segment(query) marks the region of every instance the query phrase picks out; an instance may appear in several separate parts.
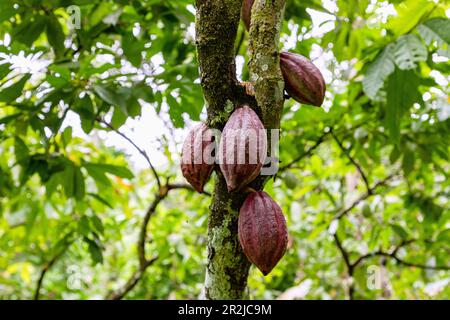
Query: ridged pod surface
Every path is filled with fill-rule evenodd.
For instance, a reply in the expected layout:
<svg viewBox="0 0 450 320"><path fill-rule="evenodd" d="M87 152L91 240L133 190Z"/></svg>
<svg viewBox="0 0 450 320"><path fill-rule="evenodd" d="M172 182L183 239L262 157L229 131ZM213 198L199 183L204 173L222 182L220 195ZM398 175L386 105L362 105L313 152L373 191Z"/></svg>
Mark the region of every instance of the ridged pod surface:
<svg viewBox="0 0 450 320"><path fill-rule="evenodd" d="M320 71L312 62L302 55L285 52L280 52L280 66L284 78L286 91L293 99L299 102L320 107L324 100L326 88L324 79Z"/></svg>
<svg viewBox="0 0 450 320"><path fill-rule="evenodd" d="M266 132L262 123L256 113L249 106L243 106L234 111L227 122L223 130L219 147L219 152L220 168L226 180L228 191L238 190L253 181L259 174L264 163L267 153L267 139Z"/></svg>
<svg viewBox="0 0 450 320"><path fill-rule="evenodd" d="M286 222L281 209L277 203L266 193L262 191L260 192L253 192L248 195L240 210L238 224L238 232L240 243L247 258L265 275L269 274L283 256L286 250L288 241L288 236Z"/></svg>
<svg viewBox="0 0 450 320"><path fill-rule="evenodd" d="M181 161L181 169L183 175L189 183L193 186L195 190L201 193L213 170L215 160L209 151L213 148L214 144L212 131L204 124L202 123L191 129L186 138L183 145Z"/></svg>

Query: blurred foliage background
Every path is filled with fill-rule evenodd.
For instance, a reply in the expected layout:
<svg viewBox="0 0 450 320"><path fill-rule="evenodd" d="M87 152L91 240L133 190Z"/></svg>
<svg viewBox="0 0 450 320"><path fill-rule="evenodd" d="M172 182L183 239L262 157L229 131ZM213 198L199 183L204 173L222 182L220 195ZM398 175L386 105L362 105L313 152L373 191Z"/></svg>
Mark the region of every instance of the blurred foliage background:
<svg viewBox="0 0 450 320"><path fill-rule="evenodd" d="M179 0L104 1L94 0L3 0L0 4L0 299L99 299L123 296L128 299L196 299L202 290L206 257L206 231L209 197L190 191L179 171L179 154L185 131L206 116L198 75L194 37L195 1ZM280 48L308 56L323 71L328 89L323 109L285 102L280 149L280 171L265 189L283 207L291 237L288 252L267 278L252 267L248 284L251 299L448 299L450 295L450 254L449 165L450 115L449 80L450 6L447 1L415 0L287 0ZM239 79L247 80L247 35L241 22L236 48ZM151 127L164 128L147 137L141 133ZM149 263L142 269L139 247ZM140 229L144 228L144 242L139 245ZM212 193L212 181L205 189Z"/></svg>

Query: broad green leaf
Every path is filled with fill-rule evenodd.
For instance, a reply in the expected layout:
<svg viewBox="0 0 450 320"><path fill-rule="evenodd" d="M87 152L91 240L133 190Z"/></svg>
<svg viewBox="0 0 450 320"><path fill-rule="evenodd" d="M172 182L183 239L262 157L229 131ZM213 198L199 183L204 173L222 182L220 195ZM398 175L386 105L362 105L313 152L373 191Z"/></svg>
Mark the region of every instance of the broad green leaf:
<svg viewBox="0 0 450 320"><path fill-rule="evenodd" d="M26 45L27 46L31 47L32 45L44 31L47 23L46 17L41 15L37 15L29 20L30 21L25 21L21 24L14 30L15 34L14 39Z"/></svg>
<svg viewBox="0 0 450 320"><path fill-rule="evenodd" d="M64 45L65 36L62 27L57 18L54 14L47 15L46 31L47 37L49 44L53 47L56 57L60 57L64 55L65 46Z"/></svg>
<svg viewBox="0 0 450 320"><path fill-rule="evenodd" d="M397 224L392 224L390 225L394 232L404 240L408 239L408 233L404 228Z"/></svg>
<svg viewBox="0 0 450 320"><path fill-rule="evenodd" d="M21 96L23 90L26 83L29 79L32 76L29 74L24 74L26 75L22 76L20 80L8 87L1 87L0 90L0 102L4 102L8 103L12 102Z"/></svg>
<svg viewBox="0 0 450 320"><path fill-rule="evenodd" d="M385 81L389 76L395 70L393 51L393 45L390 44L379 54L375 61L371 63L367 71L363 80L363 87L364 91L370 99L375 99L378 93L383 86Z"/></svg>
<svg viewBox="0 0 450 320"><path fill-rule="evenodd" d="M88 242L88 248L93 264L95 265L99 263L103 263L103 254L102 249L100 245L97 240L92 240L86 237L85 236L84 240L87 244Z"/></svg>
<svg viewBox="0 0 450 320"><path fill-rule="evenodd" d="M137 68L140 67L142 60L142 52L144 48L144 46L142 42L131 35L127 34L122 36L122 47L124 54L131 64Z"/></svg>
<svg viewBox="0 0 450 320"><path fill-rule="evenodd" d="M11 71L11 69L10 69L12 65L9 63L2 63L4 64L0 64L0 80L1 80L8 75Z"/></svg>
<svg viewBox="0 0 450 320"><path fill-rule="evenodd" d="M421 81L413 70L404 70L396 69L393 74L389 77L387 85L387 94L386 113L385 124L389 132L390 139L396 144L399 143L401 124L401 120L403 116L415 102L421 103L422 99L418 87Z"/></svg>
<svg viewBox="0 0 450 320"><path fill-rule="evenodd" d="M395 62L399 68L403 70L407 70L416 68L418 62L425 61L427 60L427 51L425 47L418 37L412 34L403 36L397 40L394 50L394 56Z"/></svg>
<svg viewBox="0 0 450 320"><path fill-rule="evenodd" d="M422 17L429 13L433 9L434 5L433 1L425 0L407 0L401 2L396 8L398 15L394 17L389 21L388 26L397 36L402 35L410 31L421 21Z"/></svg>
<svg viewBox="0 0 450 320"><path fill-rule="evenodd" d="M435 40L439 45L450 45L450 19L442 18L433 18L418 26L419 33L427 44L430 45Z"/></svg>
<svg viewBox="0 0 450 320"><path fill-rule="evenodd" d="M0 2L0 23L4 21L9 19L17 13L17 11L18 10L14 9L12 1L4 1Z"/></svg>
<svg viewBox="0 0 450 320"><path fill-rule="evenodd" d="M101 203L110 208L111 209L113 209L113 206L106 200L97 194L91 193L86 193L90 196L97 200Z"/></svg>
<svg viewBox="0 0 450 320"><path fill-rule="evenodd" d="M90 170L96 170L105 173L109 173L111 174L122 178L131 179L134 177L134 174L127 168L123 166L111 165L111 164L89 163L87 162L83 164L84 167Z"/></svg>

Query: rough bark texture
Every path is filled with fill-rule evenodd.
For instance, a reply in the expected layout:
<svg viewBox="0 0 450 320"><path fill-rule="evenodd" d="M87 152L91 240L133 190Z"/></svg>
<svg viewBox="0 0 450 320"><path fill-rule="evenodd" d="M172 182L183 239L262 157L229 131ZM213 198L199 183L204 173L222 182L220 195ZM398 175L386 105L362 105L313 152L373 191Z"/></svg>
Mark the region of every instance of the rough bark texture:
<svg viewBox="0 0 450 320"><path fill-rule="evenodd" d="M266 52L261 48L271 42L269 47L272 51L272 59L266 61L267 67L264 72L260 72L253 68L262 78L268 76L269 82L262 79L256 82L258 86L257 98L266 95L278 94L275 99L260 99L262 107L269 109L265 110L257 106L254 97L247 95L244 87L236 80L234 46L241 12L242 0L197 0L196 35L196 41L202 86L207 105L208 117L208 123L210 127L222 129L233 110L238 106L244 103L249 104L261 118L268 120L264 124L266 128L278 128L281 111L279 104L278 89L282 83L277 46L281 17L281 0L268 1L256 0L259 5L255 16L260 18L255 22L263 31L271 28L277 30L269 41L258 44L264 38L263 34L259 35L257 31L253 32L256 37L254 53ZM228 193L224 177L217 168L217 174L214 193L210 209L208 225L208 256L204 297L208 299L242 299L248 297L246 291L247 279L250 263L244 255L237 236L238 212L245 198L244 192ZM264 178L254 183L258 189L262 189ZM266 18L266 15L273 15L278 18ZM274 105L269 102L278 101ZM273 87L272 83L276 83L276 88ZM281 100L283 95L281 86Z"/></svg>

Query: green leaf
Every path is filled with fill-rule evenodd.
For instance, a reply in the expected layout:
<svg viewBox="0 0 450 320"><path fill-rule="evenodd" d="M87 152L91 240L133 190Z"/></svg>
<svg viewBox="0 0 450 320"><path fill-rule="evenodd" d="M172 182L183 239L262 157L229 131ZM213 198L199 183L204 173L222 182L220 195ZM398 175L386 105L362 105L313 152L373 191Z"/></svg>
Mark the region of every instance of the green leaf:
<svg viewBox="0 0 450 320"><path fill-rule="evenodd" d="M420 79L413 70L402 70L396 69L394 73L388 78L387 89L387 95L386 112L385 125L389 132L389 136L392 142L398 145L400 137L401 121L404 114L407 112L414 102L422 103L422 99L418 87L420 83Z"/></svg>
<svg viewBox="0 0 450 320"><path fill-rule="evenodd" d="M13 38L29 47L31 47L33 43L37 40L44 30L46 26L47 20L45 16L38 15L27 21L26 21L21 24L14 30L14 34Z"/></svg>
<svg viewBox="0 0 450 320"><path fill-rule="evenodd" d="M29 150L26 144L25 143L20 137L16 136L14 140L14 153L16 158L16 162L25 165L28 163L30 157Z"/></svg>
<svg viewBox="0 0 450 320"><path fill-rule="evenodd" d="M62 134L62 141L64 146L66 147L68 146L72 139L72 135L73 131L71 126L65 128Z"/></svg>
<svg viewBox="0 0 450 320"><path fill-rule="evenodd" d="M9 63L2 63L4 64L0 64L0 80L1 80L8 75L11 71L11 69L10 69L12 65Z"/></svg>
<svg viewBox="0 0 450 320"><path fill-rule="evenodd" d="M90 218L91 223L95 230L96 231L101 235L105 234L104 233L104 228L103 224L101 220L98 216L94 215Z"/></svg>
<svg viewBox="0 0 450 320"><path fill-rule="evenodd" d="M407 70L416 68L418 62L425 61L427 60L427 49L416 35L409 34L401 37L397 41L395 45L394 52L394 59L398 67L403 70Z"/></svg>
<svg viewBox="0 0 450 320"><path fill-rule="evenodd" d="M406 149L403 156L402 164L402 168L404 172L405 176L407 176L413 171L416 158L416 156L411 150L407 149Z"/></svg>
<svg viewBox="0 0 450 320"><path fill-rule="evenodd" d="M408 234L406 230L402 227L396 224L392 224L390 225L394 232L398 235L404 240L408 239Z"/></svg>
<svg viewBox="0 0 450 320"><path fill-rule="evenodd" d="M100 202L106 206L112 209L113 209L113 206L106 200L97 194L91 193L87 193L87 194ZM108 181L109 183L109 180Z"/></svg>
<svg viewBox="0 0 450 320"><path fill-rule="evenodd" d="M80 167L75 167L74 170L73 182L74 186L74 195L75 199L80 200L84 197L85 193L85 184L84 177L80 169Z"/></svg>
<svg viewBox="0 0 450 320"><path fill-rule="evenodd" d="M137 68L139 68L141 64L142 60L142 52L144 48L144 46L142 42L135 38L130 34L127 34L122 36L122 47L124 54L130 63Z"/></svg>
<svg viewBox="0 0 450 320"><path fill-rule="evenodd" d="M13 6L14 3L11 1L4 1L0 2L0 23L4 21L9 19L17 13L17 9L16 11Z"/></svg>
<svg viewBox="0 0 450 320"><path fill-rule="evenodd" d="M104 173L109 173L122 178L130 179L134 178L134 174L127 168L123 166L112 165L110 164L105 164L91 163L85 162L83 165L86 169L91 170L95 170Z"/></svg>
<svg viewBox="0 0 450 320"><path fill-rule="evenodd" d="M433 18L418 26L419 33L427 44L430 45L435 40L439 45L443 45L445 44L450 45L450 19L446 18Z"/></svg>
<svg viewBox="0 0 450 320"><path fill-rule="evenodd" d="M12 102L22 95L22 91L27 81L30 79L31 75L29 74L25 74L19 81L6 88L1 88L0 95L0 102L4 102L8 103Z"/></svg>
<svg viewBox="0 0 450 320"><path fill-rule="evenodd" d="M420 21L422 17L429 13L434 8L434 4L432 1L424 0L408 0L401 2L397 7L396 5L397 16L391 18L388 24L388 28L392 30L397 36L407 33L413 29Z"/></svg>
<svg viewBox="0 0 450 320"><path fill-rule="evenodd" d="M86 236L88 236L89 235L91 231L90 227L89 220L86 216L82 216L78 222L78 231L81 235Z"/></svg>
<svg viewBox="0 0 450 320"><path fill-rule="evenodd" d="M121 95L118 93L117 89L108 87L101 85L94 85L93 89L96 94L104 101L110 105L120 107L120 110L127 116L128 116L125 98Z"/></svg>
<svg viewBox="0 0 450 320"><path fill-rule="evenodd" d="M80 116L81 124L83 130L87 135L91 132L94 127L95 123L95 112L93 104L90 97L87 93L83 98L78 98L74 101L72 109L75 112Z"/></svg>
<svg viewBox="0 0 450 320"><path fill-rule="evenodd" d="M372 99L375 99L378 93L383 86L384 82L395 69L393 51L393 45L391 44L384 49L370 65L368 69L362 82L363 84L363 89L367 96Z"/></svg>
<svg viewBox="0 0 450 320"><path fill-rule="evenodd" d="M183 127L184 123L182 116L183 110L181 106L175 98L174 98L170 93L166 95L167 104L169 105L169 114L171 119L173 123L176 128L180 128Z"/></svg>
<svg viewBox="0 0 450 320"><path fill-rule="evenodd" d="M95 241L85 237L84 240L87 244L88 242L88 248L93 264L95 265L99 263L103 263L103 256L102 249L100 245L97 240Z"/></svg>
<svg viewBox="0 0 450 320"><path fill-rule="evenodd" d="M64 45L65 36L61 25L56 17L53 13L47 16L46 31L47 37L49 44L53 47L56 57L63 57L65 48Z"/></svg>

